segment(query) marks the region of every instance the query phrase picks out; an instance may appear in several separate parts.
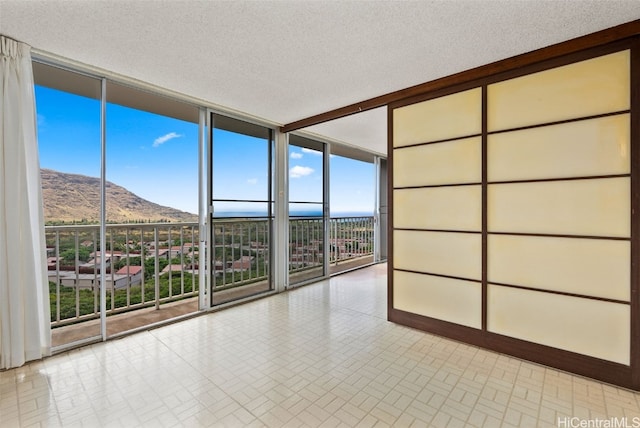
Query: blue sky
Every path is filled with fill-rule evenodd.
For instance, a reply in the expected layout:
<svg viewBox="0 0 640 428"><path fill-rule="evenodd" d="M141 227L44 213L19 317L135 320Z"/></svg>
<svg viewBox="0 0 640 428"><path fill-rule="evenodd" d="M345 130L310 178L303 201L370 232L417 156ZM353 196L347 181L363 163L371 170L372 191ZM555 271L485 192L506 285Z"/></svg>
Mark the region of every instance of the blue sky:
<svg viewBox="0 0 640 428"><path fill-rule="evenodd" d="M112 104L107 104L107 180L124 187L141 197L156 203L197 214L198 188L198 128L196 124ZM97 100L36 86L40 164L44 168L96 177L100 176L100 104ZM214 198L263 200L267 198L267 145L265 140L220 130L214 130ZM374 169L372 164L331 156L331 213L360 212L372 212L374 204ZM322 197L322 156L318 152L291 145L289 152L290 201L319 202ZM233 204L223 204L217 210L234 210ZM264 204L259 204L257 211L265 208Z"/></svg>

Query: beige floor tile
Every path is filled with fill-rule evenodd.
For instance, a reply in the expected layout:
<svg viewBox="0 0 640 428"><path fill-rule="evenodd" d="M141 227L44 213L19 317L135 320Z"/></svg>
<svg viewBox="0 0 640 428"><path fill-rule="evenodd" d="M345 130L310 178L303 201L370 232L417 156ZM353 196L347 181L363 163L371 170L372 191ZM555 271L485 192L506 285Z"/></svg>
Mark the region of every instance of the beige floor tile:
<svg viewBox="0 0 640 428"><path fill-rule="evenodd" d="M0 372L0 427L6 428L33 426L54 427L334 427L498 427L502 426L535 427L557 426L558 418L640 418L640 394L386 322L386 265L377 265L246 304L122 338L73 350L12 370Z"/></svg>

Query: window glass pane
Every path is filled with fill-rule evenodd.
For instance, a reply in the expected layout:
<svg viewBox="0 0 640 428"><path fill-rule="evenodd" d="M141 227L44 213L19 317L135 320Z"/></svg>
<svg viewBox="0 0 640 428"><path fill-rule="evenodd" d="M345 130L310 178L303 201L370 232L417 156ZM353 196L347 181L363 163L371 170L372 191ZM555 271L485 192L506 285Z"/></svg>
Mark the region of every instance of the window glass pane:
<svg viewBox="0 0 640 428"><path fill-rule="evenodd" d="M213 197L214 201L221 199L238 201L242 200L265 201L269 200L269 139L256 137L240 133L214 128L213 133ZM219 214L228 209L236 212L238 208L230 205L218 207L217 202L214 207Z"/></svg>
<svg viewBox="0 0 640 428"><path fill-rule="evenodd" d="M374 164L340 156L332 155L330 159L330 203L331 217L366 216L372 216L374 211L375 201L375 169Z"/></svg>
<svg viewBox="0 0 640 428"><path fill-rule="evenodd" d="M107 179L109 183L107 189L107 221L119 223L140 222L197 222L198 201L198 124L151 112L152 106L144 110L113 103L108 91L107 118ZM133 99L137 98L137 91L130 89L129 97ZM126 102L126 98L119 94L118 102ZM122 90L118 85L111 85ZM163 98L164 104L169 102Z"/></svg>
<svg viewBox="0 0 640 428"><path fill-rule="evenodd" d="M323 152L309 148L291 145L289 147L289 200L292 202L311 202L322 203L323 199ZM294 211L290 215L297 215Z"/></svg>
<svg viewBox="0 0 640 428"><path fill-rule="evenodd" d="M210 302L214 306L271 290L271 244L272 222L273 208L270 176L273 150L272 131L265 127L212 113L213 132L212 137L212 201L214 208L211 231L212 253Z"/></svg>
<svg viewBox="0 0 640 428"><path fill-rule="evenodd" d="M98 223L100 206L100 158L101 154L100 129L100 100L41 86L35 85L39 152L42 175L45 222L49 224L72 223ZM94 81L95 85L99 87L100 81Z"/></svg>
<svg viewBox="0 0 640 428"><path fill-rule="evenodd" d="M289 139L289 273L290 284L295 285L324 275L324 267L325 221L323 217L324 187L324 157L325 147L323 143L293 134Z"/></svg>
<svg viewBox="0 0 640 428"><path fill-rule="evenodd" d="M100 288L94 260L99 245L101 140L100 81L52 67L34 63L34 74L39 154L41 169L47 260L47 270L53 347L62 347L79 340L98 337L101 333L99 324L94 321L99 317ZM84 319L89 323L74 323L78 319Z"/></svg>
<svg viewBox="0 0 640 428"><path fill-rule="evenodd" d="M289 203L289 208L290 218L307 217L323 217L323 205L319 203Z"/></svg>
<svg viewBox="0 0 640 428"><path fill-rule="evenodd" d="M268 203L264 202L248 202L226 201L215 201L215 210L213 214L213 218L227 218L236 217L240 218L253 217L266 217L268 213Z"/></svg>
<svg viewBox="0 0 640 428"><path fill-rule="evenodd" d="M198 153L199 131L197 108L162 96L108 82L107 89L106 152L107 206L107 252L104 256L107 260L109 269L105 284L107 297L107 311L128 311L126 322L117 317L107 317L107 329L110 334L140 327L197 310L199 249L198 244ZM171 303L172 312L154 311L155 316L150 318L148 313L143 316L133 310L153 306L162 307Z"/></svg>

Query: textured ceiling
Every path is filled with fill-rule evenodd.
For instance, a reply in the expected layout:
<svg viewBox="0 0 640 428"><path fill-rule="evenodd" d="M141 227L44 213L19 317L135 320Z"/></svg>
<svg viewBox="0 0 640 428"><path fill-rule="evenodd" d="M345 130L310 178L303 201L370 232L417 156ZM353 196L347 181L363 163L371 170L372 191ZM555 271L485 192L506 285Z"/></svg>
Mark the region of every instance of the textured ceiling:
<svg viewBox="0 0 640 428"><path fill-rule="evenodd" d="M16 1L0 0L0 33L27 43L40 50L163 87L280 124L286 123L498 60L640 18L640 1L507 1L503 0L487 1L198 1L194 0L60 1ZM313 132L381 153L386 153L386 119L384 108L314 127Z"/></svg>

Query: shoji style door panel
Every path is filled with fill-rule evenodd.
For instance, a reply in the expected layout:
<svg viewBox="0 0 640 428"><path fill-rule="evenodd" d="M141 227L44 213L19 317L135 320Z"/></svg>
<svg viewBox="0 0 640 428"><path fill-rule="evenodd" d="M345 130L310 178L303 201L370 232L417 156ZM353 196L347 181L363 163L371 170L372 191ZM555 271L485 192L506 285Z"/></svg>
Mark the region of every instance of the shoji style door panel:
<svg viewBox="0 0 640 428"><path fill-rule="evenodd" d="M631 100L640 70L630 43L610 47L509 72L466 83L460 88L417 97L389 106L392 210L392 249L389 315L390 320L640 390L638 307L638 281L633 272L637 250L634 221L639 207L634 197L637 168L633 162L639 131L634 123L638 100Z"/></svg>
<svg viewBox="0 0 640 428"><path fill-rule="evenodd" d="M618 52L489 85L487 89L488 143L488 238L489 282L487 311L488 331L628 365L630 361L630 255L631 219L629 115L630 105L630 50ZM538 272L546 272L544 280Z"/></svg>
<svg viewBox="0 0 640 428"><path fill-rule="evenodd" d="M393 301L397 309L475 328L481 328L482 229L482 142L480 136L482 129L481 88L466 91L421 102L397 109L393 113L394 120L393 175L394 232L393 241L394 278Z"/></svg>

